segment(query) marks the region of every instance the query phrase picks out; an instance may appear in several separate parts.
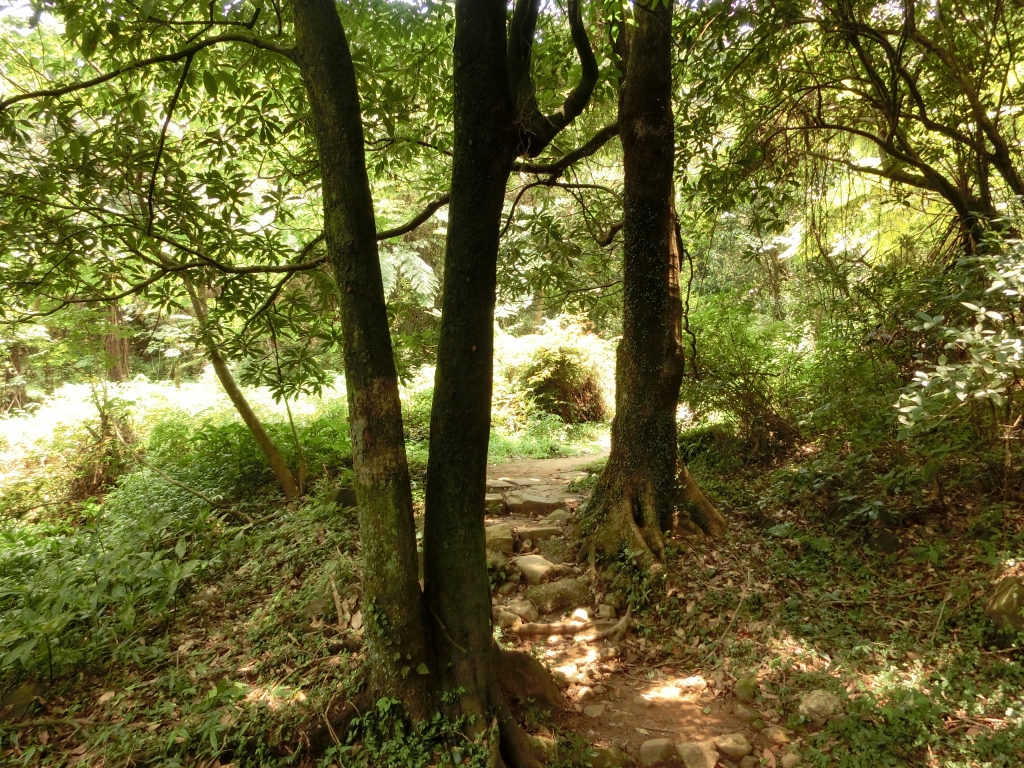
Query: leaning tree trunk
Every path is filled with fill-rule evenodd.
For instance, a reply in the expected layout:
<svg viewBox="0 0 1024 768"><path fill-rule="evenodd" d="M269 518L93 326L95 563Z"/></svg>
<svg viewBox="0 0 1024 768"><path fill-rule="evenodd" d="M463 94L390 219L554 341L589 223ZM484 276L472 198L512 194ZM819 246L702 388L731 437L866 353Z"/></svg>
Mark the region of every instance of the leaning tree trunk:
<svg viewBox="0 0 1024 768"><path fill-rule="evenodd" d="M301 491L283 455L270 436L247 400L231 372L228 364L214 340L210 337L206 324L208 308L194 284L186 279L185 286L190 298L214 371L224 390L267 460L286 498L291 499L299 496Z"/></svg>
<svg viewBox="0 0 1024 768"><path fill-rule="evenodd" d="M333 0L295 0L292 4L296 34L297 58L310 103L322 177L326 243L339 291L345 370L363 565L361 586L371 687L376 695L396 697L403 701L414 717L427 716L435 707L437 665L430 653L419 585L412 496L404 442L397 376L391 344L377 245L373 205L365 164L360 108L355 73L346 37Z"/></svg>
<svg viewBox="0 0 1024 768"><path fill-rule="evenodd" d="M676 236L673 200L672 42L671 37L672 2L655 7L633 4L634 25L625 60L625 78L619 94L619 123L624 161L623 334L616 355L616 414L613 421L611 454L588 505L586 517L592 529L583 549L612 554L624 548L639 550L651 558L662 559L664 550L662 532L670 528L679 495L677 473L683 472L684 490L695 485L678 459L676 413L684 363L680 334L681 309L679 286L680 245ZM712 510L705 525L716 531L722 524L721 516Z"/></svg>

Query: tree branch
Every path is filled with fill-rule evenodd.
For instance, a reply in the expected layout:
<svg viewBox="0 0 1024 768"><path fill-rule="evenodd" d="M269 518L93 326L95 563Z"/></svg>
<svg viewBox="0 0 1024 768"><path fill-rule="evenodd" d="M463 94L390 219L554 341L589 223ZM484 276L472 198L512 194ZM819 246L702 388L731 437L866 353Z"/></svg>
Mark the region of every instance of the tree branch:
<svg viewBox="0 0 1024 768"><path fill-rule="evenodd" d="M550 163L538 163L523 161L516 161L513 165L513 171L524 173L547 174L560 174L577 161L593 155L610 140L619 134L619 127L617 123L613 123L601 129L584 144Z"/></svg>
<svg viewBox="0 0 1024 768"><path fill-rule="evenodd" d="M536 97L536 90L530 71L539 0L517 0L509 29L508 54L508 69L511 88L516 98L517 115L520 143L517 154L532 157L539 155L555 136L581 113L589 101L598 80L599 70L582 18L579 0L569 0L567 14L572 40L581 62L582 72L580 81L554 113L545 116L540 112Z"/></svg>
<svg viewBox="0 0 1024 768"><path fill-rule="evenodd" d="M154 201L156 181L159 167L165 144L167 130L182 90L185 84L193 59L192 54L186 57L178 84L168 104L167 110L160 134L153 169L150 180L147 199L148 215L146 234L151 236L154 222Z"/></svg>
<svg viewBox="0 0 1024 768"><path fill-rule="evenodd" d="M450 200L450 193L446 193L427 204L423 210L407 222L394 228L378 232L375 238L379 241L399 236L405 234L414 230L424 223L439 209L447 205Z"/></svg>
<svg viewBox="0 0 1024 768"><path fill-rule="evenodd" d="M23 93L0 101L0 113L15 103L27 100L60 96L96 86L138 69L166 62L176 62L193 57L198 52L221 43L234 42L246 43L255 47L275 53L294 61L297 53L292 49L282 47L261 38L241 33L225 33L199 42L177 51L135 61L93 78L52 88Z"/></svg>

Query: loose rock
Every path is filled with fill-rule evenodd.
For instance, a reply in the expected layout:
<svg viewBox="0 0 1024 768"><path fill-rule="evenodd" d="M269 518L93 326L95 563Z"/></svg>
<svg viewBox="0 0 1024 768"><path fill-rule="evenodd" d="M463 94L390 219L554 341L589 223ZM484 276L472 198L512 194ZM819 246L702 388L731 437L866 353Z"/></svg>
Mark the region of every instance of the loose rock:
<svg viewBox="0 0 1024 768"><path fill-rule="evenodd" d="M526 598L516 598L506 606L506 610L517 615L525 622L535 622L539 617L539 612L533 602Z"/></svg>
<svg viewBox="0 0 1024 768"><path fill-rule="evenodd" d="M499 493L487 493L485 496L485 512L492 515L505 515L507 511L504 497Z"/></svg>
<svg viewBox="0 0 1024 768"><path fill-rule="evenodd" d="M597 612L598 618L605 619L612 619L616 618L616 610L613 606L603 603L597 607Z"/></svg>
<svg viewBox="0 0 1024 768"><path fill-rule="evenodd" d="M791 752L782 756L780 763L782 768L795 768L801 761L801 755Z"/></svg>
<svg viewBox="0 0 1024 768"><path fill-rule="evenodd" d="M499 611L497 622L499 627L504 630L507 629L511 629L522 623L522 619L517 614L507 611Z"/></svg>
<svg viewBox="0 0 1024 768"><path fill-rule="evenodd" d="M563 532L561 528L554 526L543 526L539 527L518 528L517 531L522 538L530 540L534 542L561 535Z"/></svg>
<svg viewBox="0 0 1024 768"><path fill-rule="evenodd" d="M571 515L566 509L560 509L553 512L541 520L541 524L546 526L559 525L563 525L567 523L571 520Z"/></svg>
<svg viewBox="0 0 1024 768"><path fill-rule="evenodd" d="M676 753L675 745L671 739L667 738L649 739L643 743L640 748L640 762L647 767L671 759Z"/></svg>
<svg viewBox="0 0 1024 768"><path fill-rule="evenodd" d="M765 740L771 744L784 745L790 743L792 740L791 732L780 726L771 726L761 730L761 735Z"/></svg>
<svg viewBox="0 0 1024 768"><path fill-rule="evenodd" d="M587 716L593 718L599 718L604 714L607 704L601 703L585 706L583 712Z"/></svg>
<svg viewBox="0 0 1024 768"><path fill-rule="evenodd" d="M759 719L760 717L759 713L753 709L744 705L741 703L737 703L733 709L733 715L743 722L748 725Z"/></svg>
<svg viewBox="0 0 1024 768"><path fill-rule="evenodd" d="M733 688L736 698L743 702L750 702L754 700L758 689L758 680L756 672L748 672L740 675L737 680Z"/></svg>
<svg viewBox="0 0 1024 768"><path fill-rule="evenodd" d="M515 562L520 571L530 585L538 585L556 571L557 566L539 555L525 555L517 558Z"/></svg>
<svg viewBox="0 0 1024 768"><path fill-rule="evenodd" d="M567 501L576 501L575 498L567 497L559 493L522 492L510 495L506 499L507 507L511 513L525 515L537 513L548 513L565 506Z"/></svg>
<svg viewBox="0 0 1024 768"><path fill-rule="evenodd" d="M676 751L685 768L714 768L718 760L718 754L713 740L703 742L680 742L676 744Z"/></svg>
<svg viewBox="0 0 1024 768"><path fill-rule="evenodd" d="M810 720L823 720L837 713L841 706L840 700L832 693L822 690L814 690L802 696L798 707L798 714Z"/></svg>
<svg viewBox="0 0 1024 768"><path fill-rule="evenodd" d="M719 751L731 758L738 759L749 755L752 751L752 747L744 735L739 733L734 733L715 737L714 742Z"/></svg>
<svg viewBox="0 0 1024 768"><path fill-rule="evenodd" d="M741 768L759 768L760 764L760 760L752 755L750 755L741 759L739 764Z"/></svg>
<svg viewBox="0 0 1024 768"><path fill-rule="evenodd" d="M514 581L508 581L499 586L497 592L503 596L507 596L515 592L518 586Z"/></svg>
<svg viewBox="0 0 1024 768"><path fill-rule="evenodd" d="M565 611L576 606L590 602L589 580L585 577L568 578L545 584L541 584L529 587L526 592L526 597L532 600L542 614L547 614Z"/></svg>
<svg viewBox="0 0 1024 768"><path fill-rule="evenodd" d="M500 552L511 553L514 551L513 546L513 535L511 527L503 523L489 526L485 529L486 548Z"/></svg>

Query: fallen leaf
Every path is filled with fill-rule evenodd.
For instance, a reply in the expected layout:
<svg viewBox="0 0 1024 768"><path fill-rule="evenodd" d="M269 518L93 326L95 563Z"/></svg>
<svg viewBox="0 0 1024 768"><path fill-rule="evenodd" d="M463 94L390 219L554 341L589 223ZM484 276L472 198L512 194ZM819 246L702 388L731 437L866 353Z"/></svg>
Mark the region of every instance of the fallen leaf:
<svg viewBox="0 0 1024 768"><path fill-rule="evenodd" d="M977 727L973 726L968 728L966 732L967 736L971 737L975 737L981 734L981 729Z"/></svg>
<svg viewBox="0 0 1024 768"><path fill-rule="evenodd" d="M771 749L765 747L762 757L762 761L767 761L765 764L771 768L776 768L777 765L775 756Z"/></svg>
<svg viewBox="0 0 1024 768"><path fill-rule="evenodd" d="M98 700L98 704L104 704L115 696L115 691L107 691L100 695Z"/></svg>
<svg viewBox="0 0 1024 768"><path fill-rule="evenodd" d="M350 625L353 630L357 630L361 629L363 623L361 611L356 613L351 617Z"/></svg>
<svg viewBox="0 0 1024 768"><path fill-rule="evenodd" d="M49 740L49 734L47 730L43 729L38 732L38 739L40 743L45 746Z"/></svg>
<svg viewBox="0 0 1024 768"><path fill-rule="evenodd" d="M636 731L644 735L649 735L649 731L643 728L638 727L637 726Z"/></svg>

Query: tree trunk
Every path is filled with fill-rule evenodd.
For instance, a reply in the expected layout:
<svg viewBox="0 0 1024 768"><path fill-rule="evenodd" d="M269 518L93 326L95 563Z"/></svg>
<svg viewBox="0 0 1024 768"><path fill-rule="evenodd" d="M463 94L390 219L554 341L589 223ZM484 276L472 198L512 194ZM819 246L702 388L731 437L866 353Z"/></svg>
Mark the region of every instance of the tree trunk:
<svg viewBox="0 0 1024 768"><path fill-rule="evenodd" d="M363 562L361 586L371 687L376 694L401 698L413 717L424 717L435 709L436 666L430 654L419 584L412 497L404 442L397 376L391 344L377 245L374 212L365 163L360 107L354 68L344 31L333 0L295 0L292 4L296 34L297 59L309 98L322 175L326 243L337 282L343 334L344 359Z"/></svg>
<svg viewBox="0 0 1024 768"><path fill-rule="evenodd" d="M125 325L123 313L117 304L110 304L108 310L108 328L103 337L103 345L108 364L107 380L117 382L127 381L130 377L130 347L127 339L124 334Z"/></svg>
<svg viewBox="0 0 1024 768"><path fill-rule="evenodd" d="M634 25L625 62L626 74L619 96L619 120L624 162L623 335L616 354L616 414L613 421L611 454L597 484L585 516L592 531L584 547L612 554L623 548L637 549L653 559L663 559L662 532L670 528L681 488L696 486L678 459L676 413L684 363L681 341L681 305L679 287L680 243L677 236L673 204L672 42L671 37L672 2L653 8L633 4ZM709 502L704 509L705 527L716 531L722 524L721 517Z"/></svg>
<svg viewBox="0 0 1024 768"><path fill-rule="evenodd" d="M206 324L208 308L196 285L185 278L184 283L189 296L216 375L229 398L266 458L286 498L291 499L299 496L301 491L284 457L268 433L248 402L233 376L227 362L209 333Z"/></svg>
<svg viewBox="0 0 1024 768"><path fill-rule="evenodd" d="M501 211L517 142L506 62L506 4L500 0L461 0L456 3L454 153L440 335L431 418L424 535L424 590L433 624L436 651L447 675L446 686L461 690L458 713L473 717L473 730L486 729L494 709L502 709L491 621L491 599L485 558L484 509L486 462L491 414L493 329Z"/></svg>

